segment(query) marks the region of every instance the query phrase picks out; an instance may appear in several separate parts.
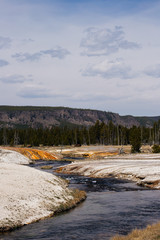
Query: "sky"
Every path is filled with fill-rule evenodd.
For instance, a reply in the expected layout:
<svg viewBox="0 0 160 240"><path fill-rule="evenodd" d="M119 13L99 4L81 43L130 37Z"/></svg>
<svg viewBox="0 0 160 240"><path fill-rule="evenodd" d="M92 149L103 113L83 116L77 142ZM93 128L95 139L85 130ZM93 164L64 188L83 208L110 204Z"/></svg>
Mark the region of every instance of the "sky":
<svg viewBox="0 0 160 240"><path fill-rule="evenodd" d="M0 105L30 106L59 106L89 109L94 109L119 113L121 115L148 116L156 116L160 115L160 108L159 108L160 96L160 0L41 0L0 0Z"/></svg>

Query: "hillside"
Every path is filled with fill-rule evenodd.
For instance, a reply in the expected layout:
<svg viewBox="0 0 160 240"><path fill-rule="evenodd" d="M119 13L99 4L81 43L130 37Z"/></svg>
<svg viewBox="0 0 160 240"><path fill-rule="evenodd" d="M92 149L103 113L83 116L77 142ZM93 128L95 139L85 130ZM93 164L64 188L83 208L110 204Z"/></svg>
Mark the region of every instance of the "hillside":
<svg viewBox="0 0 160 240"><path fill-rule="evenodd" d="M89 126L94 124L98 120L105 122L107 124L111 120L115 124L119 124L127 127L131 127L134 125L138 126L140 125L147 126L152 126L154 121L158 121L160 118L160 116L154 117L136 117L128 115L129 116L120 116L119 114L115 113L96 110L82 109L77 109L62 107L45 107L23 106L0 106L0 128L4 127L9 127L13 128L17 127L20 128L31 127L35 128L42 127L51 127L57 125L57 126L72 125L82 125Z"/></svg>

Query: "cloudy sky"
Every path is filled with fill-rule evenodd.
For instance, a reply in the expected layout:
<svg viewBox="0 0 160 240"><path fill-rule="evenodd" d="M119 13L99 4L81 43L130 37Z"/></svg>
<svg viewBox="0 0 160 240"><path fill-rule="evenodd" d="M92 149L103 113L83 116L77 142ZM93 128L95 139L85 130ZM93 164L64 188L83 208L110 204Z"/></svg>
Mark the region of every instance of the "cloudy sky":
<svg viewBox="0 0 160 240"><path fill-rule="evenodd" d="M160 115L160 19L160 0L48 0L0 0L0 105L21 105L44 106L66 106L70 107L95 109L116 112L122 115L130 114L137 116L152 116Z"/></svg>

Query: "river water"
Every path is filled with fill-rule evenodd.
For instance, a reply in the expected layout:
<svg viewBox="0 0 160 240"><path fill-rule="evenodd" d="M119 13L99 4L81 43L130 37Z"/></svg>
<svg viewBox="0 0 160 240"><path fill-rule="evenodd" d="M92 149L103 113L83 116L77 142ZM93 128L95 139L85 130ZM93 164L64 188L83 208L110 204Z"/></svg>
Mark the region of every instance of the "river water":
<svg viewBox="0 0 160 240"><path fill-rule="evenodd" d="M70 187L74 187L87 191L87 199L77 207L71 210L48 219L42 220L36 223L30 224L11 232L0 235L0 240L5 239L26 240L30 239L35 240L68 240L72 239L81 240L105 240L110 239L110 237L116 234L126 234L134 228L140 228L144 227L148 224L152 224L160 220L160 192L157 190L149 190L145 188L139 187L134 183L126 180L120 180L112 178L98 179L79 176L67 175L62 175L60 176L70 180ZM65 162L48 162L46 164L53 165L53 169L45 171L51 172L59 166L67 163ZM40 161L33 166L40 169L44 162Z"/></svg>

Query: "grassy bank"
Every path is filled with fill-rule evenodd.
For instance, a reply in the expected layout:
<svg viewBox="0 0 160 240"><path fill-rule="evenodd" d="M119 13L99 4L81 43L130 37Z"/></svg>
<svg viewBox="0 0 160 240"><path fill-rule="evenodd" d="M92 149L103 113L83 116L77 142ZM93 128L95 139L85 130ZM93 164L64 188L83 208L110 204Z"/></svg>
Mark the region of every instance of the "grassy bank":
<svg viewBox="0 0 160 240"><path fill-rule="evenodd" d="M70 200L65 203L61 203L57 209L54 213L54 215L60 213L71 209L75 207L81 202L85 200L87 196L85 191L82 191L77 189L73 189L71 195L73 198L73 200Z"/></svg>
<svg viewBox="0 0 160 240"><path fill-rule="evenodd" d="M160 223L158 223L153 225L149 225L144 229L136 229L131 232L131 233L126 236L120 236L118 235L111 238L111 240L160 240Z"/></svg>

